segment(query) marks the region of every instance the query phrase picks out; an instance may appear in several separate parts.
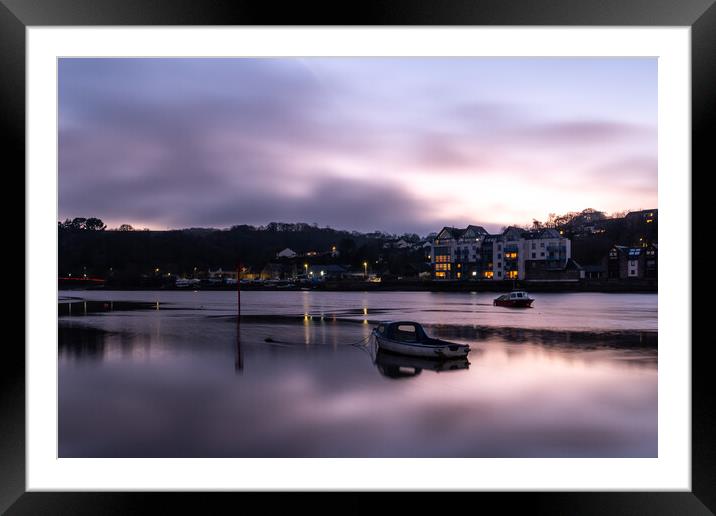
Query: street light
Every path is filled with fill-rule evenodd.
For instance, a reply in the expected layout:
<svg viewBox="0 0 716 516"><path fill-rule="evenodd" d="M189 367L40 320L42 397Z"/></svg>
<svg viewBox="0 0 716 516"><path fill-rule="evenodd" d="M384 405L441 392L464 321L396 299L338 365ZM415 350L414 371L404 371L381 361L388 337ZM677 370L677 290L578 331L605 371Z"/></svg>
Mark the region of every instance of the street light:
<svg viewBox="0 0 716 516"><path fill-rule="evenodd" d="M306 263L304 263L305 275L308 276L308 264Z"/></svg>
<svg viewBox="0 0 716 516"><path fill-rule="evenodd" d="M365 261L363 262L364 270L364 274L367 279L367 268L368 264L367 261Z"/></svg>

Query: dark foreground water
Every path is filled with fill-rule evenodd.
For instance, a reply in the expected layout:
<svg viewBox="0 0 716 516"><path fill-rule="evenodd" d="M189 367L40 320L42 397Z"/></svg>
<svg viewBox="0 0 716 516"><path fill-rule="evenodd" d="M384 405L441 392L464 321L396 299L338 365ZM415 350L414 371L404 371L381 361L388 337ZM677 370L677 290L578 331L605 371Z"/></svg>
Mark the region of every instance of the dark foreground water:
<svg viewBox="0 0 716 516"><path fill-rule="evenodd" d="M657 457L657 297L649 294L536 294L535 309L514 310L492 306L493 294L438 293L242 292L242 319L237 329L235 292L60 292L61 302L70 297L92 300L149 302L137 309L117 304L123 309L85 315L83 303L73 304L72 314L59 319L59 456L68 457ZM376 353L368 336L376 320L414 319L423 323L431 335L472 345L468 360L441 363Z"/></svg>

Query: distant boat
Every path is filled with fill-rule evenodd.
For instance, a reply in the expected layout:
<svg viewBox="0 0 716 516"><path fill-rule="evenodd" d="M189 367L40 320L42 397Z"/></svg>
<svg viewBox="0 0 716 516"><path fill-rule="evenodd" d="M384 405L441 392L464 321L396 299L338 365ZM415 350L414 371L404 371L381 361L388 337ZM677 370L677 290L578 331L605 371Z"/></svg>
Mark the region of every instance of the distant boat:
<svg viewBox="0 0 716 516"><path fill-rule="evenodd" d="M190 287L200 284L200 280L196 279L178 278L175 282L175 286L179 288L183 288Z"/></svg>
<svg viewBox="0 0 716 516"><path fill-rule="evenodd" d="M372 332L376 340L379 350L405 355L437 359L457 358L466 357L470 350L470 346L428 337L419 323L406 321L380 323Z"/></svg>
<svg viewBox="0 0 716 516"><path fill-rule="evenodd" d="M530 308L535 299L529 297L528 293L524 291L513 291L508 294L504 294L498 297L493 300L493 305L498 306L518 308Z"/></svg>

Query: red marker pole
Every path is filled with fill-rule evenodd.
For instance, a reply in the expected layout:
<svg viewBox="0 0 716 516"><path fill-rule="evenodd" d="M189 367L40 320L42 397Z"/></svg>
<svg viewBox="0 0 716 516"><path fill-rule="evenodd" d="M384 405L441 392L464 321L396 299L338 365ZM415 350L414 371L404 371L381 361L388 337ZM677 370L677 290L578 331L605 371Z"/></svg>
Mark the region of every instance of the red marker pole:
<svg viewBox="0 0 716 516"><path fill-rule="evenodd" d="M237 329L236 352L235 370L239 371L243 369L242 357L240 343L240 328L241 306L240 286L241 276L241 265L240 261L237 265Z"/></svg>
<svg viewBox="0 0 716 516"><path fill-rule="evenodd" d="M241 309L240 283L241 277L241 263L239 262L237 266L237 313L238 319L240 319Z"/></svg>

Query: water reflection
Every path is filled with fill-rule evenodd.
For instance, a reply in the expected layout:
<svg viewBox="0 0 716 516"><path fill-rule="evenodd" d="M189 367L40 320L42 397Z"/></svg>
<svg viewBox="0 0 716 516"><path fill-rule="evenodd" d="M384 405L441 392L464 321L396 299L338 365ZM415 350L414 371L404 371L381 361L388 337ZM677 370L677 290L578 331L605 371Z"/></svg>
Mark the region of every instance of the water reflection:
<svg viewBox="0 0 716 516"><path fill-rule="evenodd" d="M469 368L470 363L466 358L462 358L446 360L441 360L397 355L382 351L378 351L375 358L375 364L379 372L384 376L391 379L411 378L417 376L424 370L439 372L463 370Z"/></svg>
<svg viewBox="0 0 716 516"><path fill-rule="evenodd" d="M247 345L252 355L259 349L287 349L311 353L314 348L322 352L329 347L334 353L358 343L360 348L366 344L373 326L357 321L314 318L309 316L306 320L269 316L257 318L262 323L240 321L235 318L220 318L211 322L211 332L204 332L190 320L182 318L169 318L163 322L163 316L103 319L105 328L98 328L85 318L60 321L58 328L59 360L86 360L98 361L137 357L160 359L168 354L186 353L194 354L231 342L234 370L239 373L244 370ZM502 347L505 357L516 357L526 353L539 353L571 361L598 360L603 359L621 367L655 367L659 358L656 351L657 336L623 332L599 334L586 332L561 332L436 325L426 325L426 329L439 338L471 345L472 350L468 358L475 359L486 343L510 344ZM377 359L373 350L370 354L372 362L379 366L387 365L392 357L382 352ZM415 369L446 370L435 364L416 365ZM204 319L205 324L212 319Z"/></svg>
<svg viewBox="0 0 716 516"><path fill-rule="evenodd" d="M248 291L242 293L242 315L279 315L295 317L307 314L331 317L377 320L410 319L425 324L454 324L464 326L527 328L552 330L657 332L657 294L546 293L536 294L534 309L527 311L506 311L492 305L492 293L370 292L272 292ZM161 310L176 310L185 312L236 315L236 293L228 291L220 292L202 291L194 292L168 291L84 291L79 294L75 291L66 291L59 293L67 301L80 295L87 300L88 311L95 302L147 303L154 304L159 301ZM72 315L81 312L78 306Z"/></svg>
<svg viewBox="0 0 716 516"><path fill-rule="evenodd" d="M240 323L241 319L237 317L236 330L236 342L235 365L235 371L239 374L243 369L243 356L241 346L241 338Z"/></svg>
<svg viewBox="0 0 716 516"><path fill-rule="evenodd" d="M94 360L101 360L104 356L105 344L110 334L106 331L101 329L89 327L78 327L66 324L60 326L58 333L58 351L60 359L75 358L84 358Z"/></svg>
<svg viewBox="0 0 716 516"><path fill-rule="evenodd" d="M430 325L436 333L445 338L461 340L476 340L481 341L494 339L517 343L534 343L567 347L574 345L582 349L609 346L634 348L639 347L656 348L658 343L658 336L657 332L631 331L583 331L504 327L495 327L474 325L470 326L462 325Z"/></svg>
<svg viewBox="0 0 716 516"><path fill-rule="evenodd" d="M467 360L439 362L377 352L364 342L378 317L372 307L351 317L335 317L335 306L310 304L307 311L290 316L283 314L249 314L238 321L235 315L173 307L155 309L153 302L148 309L101 312L59 318L59 453L61 457L640 457L655 457L657 452L657 334L620 329L606 332L504 327L427 322L426 327L433 336L470 344L472 350ZM416 319L415 313L404 312L401 319Z"/></svg>

